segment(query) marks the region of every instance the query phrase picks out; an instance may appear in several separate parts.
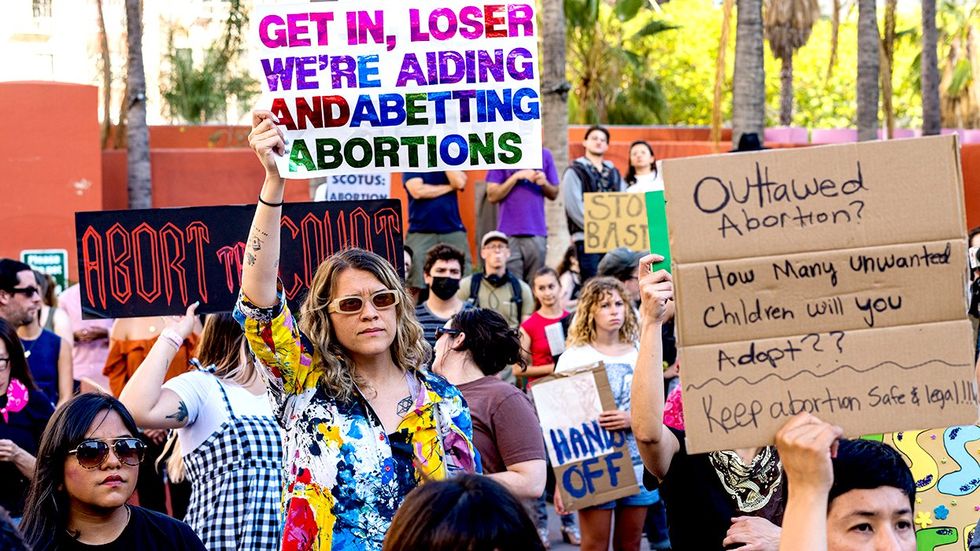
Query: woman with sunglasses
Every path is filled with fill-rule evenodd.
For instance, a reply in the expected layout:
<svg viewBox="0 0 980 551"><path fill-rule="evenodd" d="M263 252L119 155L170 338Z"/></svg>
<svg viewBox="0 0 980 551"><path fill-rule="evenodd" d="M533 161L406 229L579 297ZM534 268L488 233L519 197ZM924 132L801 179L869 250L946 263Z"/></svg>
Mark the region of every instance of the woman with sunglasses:
<svg viewBox="0 0 980 551"><path fill-rule="evenodd" d="M69 551L93 549L129 551L180 550L205 550L203 544L186 524L156 512L126 504L134 492L139 465L145 454L145 446L136 436L138 432L133 418L119 401L107 394L89 393L74 397L56 411L44 433L38 454L37 469L29 491L25 513L21 528L28 544L36 551Z"/></svg>
<svg viewBox="0 0 980 551"><path fill-rule="evenodd" d="M278 551L281 536L279 514L282 450L279 428L266 397L266 385L245 346L241 328L230 313L212 314L207 317L202 331L197 364L207 366L195 371L182 374L164 383L165 374L180 345L192 331L196 320L194 302L183 317L170 320L144 361L126 385L120 399L132 412L140 427L147 429L174 429L170 436L174 447L167 463L167 472L173 481L189 480L192 486L189 506L184 519L202 539L210 551L246 549Z"/></svg>
<svg viewBox="0 0 980 551"><path fill-rule="evenodd" d="M474 308L461 311L436 331L435 357L432 369L458 388L469 406L474 426L474 443L480 455L484 473L493 478L520 499L534 499L542 494L546 480L544 443L538 430L538 418L528 396L512 385L498 378L497 374L510 365L524 366L519 337L500 314L490 309Z"/></svg>
<svg viewBox="0 0 980 551"><path fill-rule="evenodd" d="M46 424L54 410L49 400L37 387L32 377L25 358L24 350L14 328L0 317L0 482L0 505L15 519L23 515L24 501L35 466L35 456Z"/></svg>
<svg viewBox="0 0 980 551"><path fill-rule="evenodd" d="M276 415L284 431L285 520L282 548L319 550L338 549L379 550L395 512L407 493L422 482L476 470L470 415L458 390L440 377L423 369L432 354L394 267L378 255L356 248L337 253L319 265L296 320L285 300L282 282L276 281L280 251L280 226L284 181L279 175L274 159L286 149L272 112L256 111L249 142L267 171L244 254L241 296L234 313L243 326L250 346L267 377Z"/></svg>

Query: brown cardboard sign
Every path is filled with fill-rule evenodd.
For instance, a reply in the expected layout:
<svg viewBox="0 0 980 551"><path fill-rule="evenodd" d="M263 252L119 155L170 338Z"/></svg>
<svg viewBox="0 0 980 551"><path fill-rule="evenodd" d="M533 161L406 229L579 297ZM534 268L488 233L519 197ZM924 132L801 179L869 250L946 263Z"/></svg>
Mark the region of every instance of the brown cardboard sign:
<svg viewBox="0 0 980 551"><path fill-rule="evenodd" d="M584 194L585 253L603 253L619 247L625 247L637 251L650 251L649 241L648 218L645 194L624 192L597 192Z"/></svg>
<svg viewBox="0 0 980 551"><path fill-rule="evenodd" d="M766 445L791 415L804 410L842 426L850 436L976 422L977 410L970 328L965 315L966 231L957 143L954 137L928 138L670 160L664 162L668 216L678 312L677 322L688 450L694 452Z"/></svg>
<svg viewBox="0 0 980 551"><path fill-rule="evenodd" d="M616 407L603 362L594 365L553 375L537 381L531 388L548 451L565 509L574 510L604 503L635 494L639 492L625 431L607 431L598 425L599 413Z"/></svg>

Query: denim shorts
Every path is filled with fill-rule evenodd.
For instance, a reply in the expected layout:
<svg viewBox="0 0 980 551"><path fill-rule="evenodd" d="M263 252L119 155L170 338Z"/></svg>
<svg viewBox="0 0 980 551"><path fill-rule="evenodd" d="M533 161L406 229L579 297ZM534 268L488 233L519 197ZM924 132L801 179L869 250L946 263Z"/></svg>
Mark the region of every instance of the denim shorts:
<svg viewBox="0 0 980 551"><path fill-rule="evenodd" d="M652 505L657 502L660 498L658 490L647 490L643 484L643 466L639 465L634 467L637 483L640 489L639 493L598 505L586 508L586 509L607 510L613 510L622 507L647 507Z"/></svg>

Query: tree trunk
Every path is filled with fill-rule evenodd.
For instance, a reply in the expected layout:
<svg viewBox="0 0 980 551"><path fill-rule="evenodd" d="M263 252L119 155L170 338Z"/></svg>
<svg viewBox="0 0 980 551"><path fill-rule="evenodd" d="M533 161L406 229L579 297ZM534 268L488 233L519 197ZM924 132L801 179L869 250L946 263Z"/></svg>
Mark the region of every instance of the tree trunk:
<svg viewBox="0 0 980 551"><path fill-rule="evenodd" d="M152 204L151 169L150 164L149 135L146 119L146 89L142 52L142 0L126 0L128 56L127 78L128 84L128 93L126 103L128 125L127 129L128 179L129 208L150 208Z"/></svg>
<svg viewBox="0 0 980 551"><path fill-rule="evenodd" d="M105 24L103 4L103 0L96 0L100 41L100 51L102 79L102 94L103 118L101 132L101 146L104 150L108 142L111 125L111 86L112 82L110 53L106 31Z"/></svg>
<svg viewBox="0 0 980 551"><path fill-rule="evenodd" d="M882 109L885 121L887 139L892 139L894 135L894 126L895 122L893 102L893 78L895 35L895 14L897 7L897 0L886 0L884 23L884 33L881 46L881 79Z"/></svg>
<svg viewBox="0 0 980 551"><path fill-rule="evenodd" d="M833 0L832 13L831 50L826 79L828 80L832 77L833 71L837 61L840 23L841 0Z"/></svg>
<svg viewBox="0 0 980 551"><path fill-rule="evenodd" d="M791 126L792 121L793 101L793 55L791 54L782 59L781 75L780 122L780 126Z"/></svg>
<svg viewBox="0 0 980 551"><path fill-rule="evenodd" d="M757 133L761 139L763 135L765 119L764 56L764 46L762 8L762 0L737 0L737 18L735 60L733 80L733 145L737 145L741 135L745 133Z"/></svg>
<svg viewBox="0 0 980 551"><path fill-rule="evenodd" d="M879 90L878 83L880 70L879 37L876 16L876 0L858 0L858 67L857 90L857 106L858 140L863 141L877 139L878 124Z"/></svg>
<svg viewBox="0 0 980 551"><path fill-rule="evenodd" d="M936 0L921 0L922 34L921 77L921 89L923 113L923 135L939 135L941 128L938 56L938 33L936 25Z"/></svg>
<svg viewBox="0 0 980 551"><path fill-rule="evenodd" d="M721 122L722 99L725 86L727 45L729 41L729 37L731 13L734 5L734 0L724 0L722 24L716 61L715 83L714 87L712 116L711 139L717 149L720 140L722 120Z"/></svg>
<svg viewBox="0 0 980 551"><path fill-rule="evenodd" d="M543 145L552 151L555 164L560 176L569 162L568 155L568 109L567 102L570 86L566 77L566 32L563 0L542 0L542 71L541 78ZM561 194L553 201L545 201L548 238L547 266L557 266L570 243L564 208Z"/></svg>

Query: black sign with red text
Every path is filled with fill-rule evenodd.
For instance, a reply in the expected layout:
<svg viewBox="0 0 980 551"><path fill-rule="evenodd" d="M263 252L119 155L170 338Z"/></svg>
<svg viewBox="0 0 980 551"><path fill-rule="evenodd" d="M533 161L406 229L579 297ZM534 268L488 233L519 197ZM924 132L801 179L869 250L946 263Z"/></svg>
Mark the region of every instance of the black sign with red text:
<svg viewBox="0 0 980 551"><path fill-rule="evenodd" d="M199 313L232 311L239 292L245 245L256 205L224 206L83 212L75 214L83 318L111 318L182 314L190 303L200 300ZM372 201L288 203L283 207L279 275L283 282L287 299L294 304L303 297L320 262L335 252L354 246L370 250L387 259L404 276L401 204L399 200L386 199Z"/></svg>

